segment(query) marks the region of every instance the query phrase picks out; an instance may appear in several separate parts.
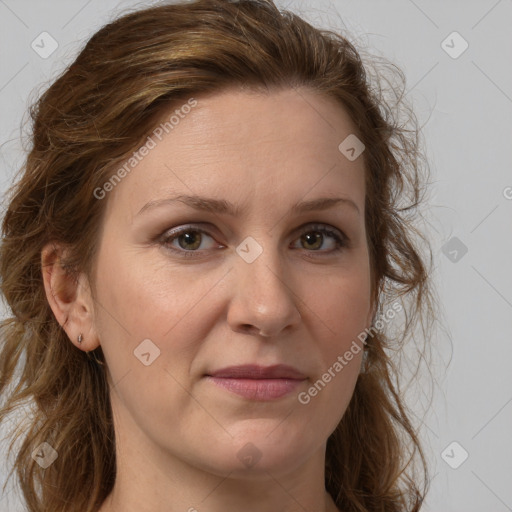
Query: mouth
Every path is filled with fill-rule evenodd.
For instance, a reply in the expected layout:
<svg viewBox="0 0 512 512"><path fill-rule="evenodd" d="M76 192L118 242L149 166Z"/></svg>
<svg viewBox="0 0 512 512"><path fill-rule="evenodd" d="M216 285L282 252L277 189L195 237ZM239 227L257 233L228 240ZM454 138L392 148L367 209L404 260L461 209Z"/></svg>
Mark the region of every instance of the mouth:
<svg viewBox="0 0 512 512"><path fill-rule="evenodd" d="M255 365L244 365L228 367L205 375L206 379L216 385L230 392L238 395L250 400L261 401L266 401L278 399L290 394L296 390L307 378L305 375L295 368L287 365L277 365L266 367Z"/></svg>

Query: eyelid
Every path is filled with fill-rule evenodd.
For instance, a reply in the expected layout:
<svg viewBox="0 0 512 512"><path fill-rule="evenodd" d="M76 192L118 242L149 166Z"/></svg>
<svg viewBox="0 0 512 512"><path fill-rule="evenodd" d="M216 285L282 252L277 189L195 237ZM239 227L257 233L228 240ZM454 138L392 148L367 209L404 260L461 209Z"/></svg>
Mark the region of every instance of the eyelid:
<svg viewBox="0 0 512 512"><path fill-rule="evenodd" d="M317 253L321 256L332 256L337 254L350 247L350 239L343 231L327 223L315 222L308 222L297 228L294 232L301 236L306 233L313 232L319 232L325 235L329 236L335 240L337 247L329 251L315 250L309 251L305 249L303 250L308 253ZM158 242L165 246L166 249L182 257L192 257L201 258L200 254L210 250L193 250L177 249L168 245L178 238L181 234L189 232L198 232L206 235L213 239L215 239L210 232L201 226L201 223L192 223L190 224L184 224L170 230L167 230L158 237Z"/></svg>

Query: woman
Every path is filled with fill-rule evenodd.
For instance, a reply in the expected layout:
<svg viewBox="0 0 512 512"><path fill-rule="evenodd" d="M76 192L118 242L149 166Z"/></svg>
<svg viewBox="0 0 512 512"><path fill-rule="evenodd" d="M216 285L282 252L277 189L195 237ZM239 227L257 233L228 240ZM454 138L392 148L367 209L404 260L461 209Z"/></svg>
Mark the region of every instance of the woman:
<svg viewBox="0 0 512 512"><path fill-rule="evenodd" d="M406 131L370 80L355 48L344 37L315 29L292 13L280 12L271 1L201 1L155 7L125 15L98 31L71 65L41 97L33 109L33 144L20 180L13 188L3 224L1 255L2 289L14 315L3 322L0 391L8 397L1 418L27 399L35 401L33 417L28 417L15 465L28 511L124 512L139 511L419 511L427 486L425 459L396 383L390 350L400 350L418 319L424 321L432 309L426 263L414 244L410 213L419 205L423 179L416 130ZM21 366L20 385L6 393L18 362ZM412 459L419 461L423 479L412 472ZM385 336L399 322L399 335ZM404 310L406 322L393 318Z"/></svg>

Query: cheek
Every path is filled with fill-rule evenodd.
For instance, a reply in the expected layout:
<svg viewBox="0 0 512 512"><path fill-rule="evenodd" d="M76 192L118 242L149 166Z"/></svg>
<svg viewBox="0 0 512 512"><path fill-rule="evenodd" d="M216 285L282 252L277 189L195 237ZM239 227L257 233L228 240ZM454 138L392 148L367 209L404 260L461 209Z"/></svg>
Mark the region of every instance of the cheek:
<svg viewBox="0 0 512 512"><path fill-rule="evenodd" d="M364 272L358 273L354 272L349 275L340 273L338 279L332 279L315 294L310 296L316 319L316 344L321 360L320 369L310 387L302 397L301 403L309 402L312 411L320 416L325 423L326 432L334 429L343 415L353 394L354 388L359 375L364 351L363 338L370 306L370 294L369 279Z"/></svg>
<svg viewBox="0 0 512 512"><path fill-rule="evenodd" d="M191 279L191 272L184 272L171 265L165 265L161 258L150 258L144 255L144 250L138 251L131 250L119 251L117 257L112 253L104 258L103 263L99 268L98 294L104 302L106 312L112 314L110 321L116 320L117 328L125 330L133 340L152 336L160 341L174 329L179 329L179 323L192 313L203 295L206 285L203 281Z"/></svg>
<svg viewBox="0 0 512 512"><path fill-rule="evenodd" d="M142 389L153 390L167 382L167 394L178 385L173 377L179 382L186 382L193 360L214 320L215 312L210 303L219 300L214 287L222 278L225 272L221 269L209 273L202 279L193 279L197 270L192 266L186 271L168 263L161 256L150 257L132 249L117 252L105 250L98 271L98 299L101 304L96 325L100 339L114 382L130 371L130 380L139 382L141 387L132 391L139 394ZM147 368L136 356L150 352L149 360L158 355Z"/></svg>
<svg viewBox="0 0 512 512"><path fill-rule="evenodd" d="M111 377L111 383L115 388L115 400L124 404L116 410L127 410L140 426L147 425L147 418L157 418L167 424L175 417L176 411L185 411L191 399L185 390L190 363L193 359L196 346L192 343L200 312L193 307L204 293L197 289L204 287L170 268L158 268L140 256L130 251L114 253L105 251L105 256L98 268L98 300L101 304L96 325Z"/></svg>
<svg viewBox="0 0 512 512"><path fill-rule="evenodd" d="M331 354L338 353L346 347L364 331L371 305L369 277L362 275L358 278L355 274L333 279L316 293L309 296L310 305L318 319L318 323L326 334L322 339L326 339L325 351Z"/></svg>
<svg viewBox="0 0 512 512"><path fill-rule="evenodd" d="M339 282L334 284L317 297L317 306L314 310L318 312L316 345L321 361L318 372L304 393L299 396L299 402L309 408L310 414L319 419L311 425L322 430L327 436L332 433L343 416L352 397L361 368L364 346L358 337L364 331L369 305L369 297L360 286Z"/></svg>

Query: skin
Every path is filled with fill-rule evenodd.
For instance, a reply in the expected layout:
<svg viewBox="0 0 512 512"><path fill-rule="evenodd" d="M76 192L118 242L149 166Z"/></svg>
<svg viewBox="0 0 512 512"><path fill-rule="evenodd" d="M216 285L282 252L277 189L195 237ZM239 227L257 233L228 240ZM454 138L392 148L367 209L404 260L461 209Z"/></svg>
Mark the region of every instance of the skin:
<svg viewBox="0 0 512 512"><path fill-rule="evenodd" d="M310 91L289 89L260 94L235 89L196 98L199 104L103 200L107 202L94 275L96 298L85 275L80 277L78 286L65 276L59 264L60 246L48 245L42 252L43 276L49 304L74 345L87 352L101 345L107 364L116 434L117 478L113 491L102 505L101 512L228 511L264 512L337 511L323 484L326 442L342 417L351 398L361 365L362 350L306 405L299 403L297 393L309 389L371 324L370 271L364 219L365 194L363 157L350 162L337 147L355 128L345 110L331 99ZM294 393L273 401L256 401L233 394L204 379L206 373L228 366L248 363L293 365L308 377ZM179 202L149 209L137 216L144 204L180 193L224 199L247 209L241 217L195 211ZM343 204L328 210L293 214L290 209L297 201L336 196L351 199L360 211ZM350 239L349 246L335 253L336 241L328 233L315 240L311 222L338 229ZM147 338L160 349L160 356L146 367L133 352ZM250 235L264 251L250 264L235 250ZM190 237L158 242L159 236L192 223ZM236 456L248 442L260 459L250 467ZM184 259L167 247L195 253L197 258ZM209 234L197 234L196 227L204 228ZM80 346L76 339L81 332L84 339Z"/></svg>

